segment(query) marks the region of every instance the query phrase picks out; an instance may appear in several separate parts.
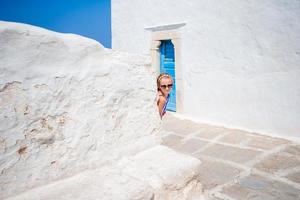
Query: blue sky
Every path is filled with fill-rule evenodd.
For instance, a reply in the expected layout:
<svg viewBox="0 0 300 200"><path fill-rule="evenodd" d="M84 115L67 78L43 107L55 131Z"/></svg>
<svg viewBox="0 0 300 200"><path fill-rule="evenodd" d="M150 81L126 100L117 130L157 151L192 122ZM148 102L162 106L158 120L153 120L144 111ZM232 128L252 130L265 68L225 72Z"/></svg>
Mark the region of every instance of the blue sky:
<svg viewBox="0 0 300 200"><path fill-rule="evenodd" d="M0 20L25 23L42 27L59 32L69 33L73 33L88 37L97 40L107 48L111 48L111 10L110 8L111 4L110 0L47 0L49 1L41 0L1 0L0 7Z"/></svg>

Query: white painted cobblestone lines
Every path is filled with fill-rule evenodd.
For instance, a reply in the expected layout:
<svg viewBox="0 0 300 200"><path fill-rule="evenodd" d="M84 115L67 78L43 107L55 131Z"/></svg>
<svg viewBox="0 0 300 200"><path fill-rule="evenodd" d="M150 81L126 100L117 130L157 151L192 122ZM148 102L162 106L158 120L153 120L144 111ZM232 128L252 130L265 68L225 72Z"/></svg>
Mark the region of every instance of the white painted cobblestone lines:
<svg viewBox="0 0 300 200"><path fill-rule="evenodd" d="M278 146L270 150L268 150L254 158L245 164L247 166L252 167L256 164L262 161L266 158L273 154L278 153L285 149L288 145L281 145L279 146Z"/></svg>
<svg viewBox="0 0 300 200"><path fill-rule="evenodd" d="M231 147L242 149L258 151L265 151L264 149L254 148L252 147L242 146L226 143L218 141L220 139L224 137L226 135L219 135L221 136L217 136L214 140L204 139L195 137L191 137L197 139L203 141L211 143L206 146L209 147L215 144L218 144L226 146ZM196 152L199 152L203 151L208 148L201 148ZM196 153L195 151L194 153Z"/></svg>
<svg viewBox="0 0 300 200"><path fill-rule="evenodd" d="M238 169L248 171L246 170L250 170L248 166L247 168L245 165L230 161L217 158L216 158L209 156L201 155L201 158L206 159L210 161L212 161L222 163Z"/></svg>
<svg viewBox="0 0 300 200"><path fill-rule="evenodd" d="M298 184L283 177L280 177L276 175L264 172L260 170L254 169L252 169L252 173L255 174L259 175L268 179L269 179L285 183L294 187L300 190L300 184Z"/></svg>
<svg viewBox="0 0 300 200"><path fill-rule="evenodd" d="M286 176L292 173L299 172L300 172L300 166L299 166L292 168L278 171L277 173L279 177L280 176L281 177Z"/></svg>
<svg viewBox="0 0 300 200"><path fill-rule="evenodd" d="M259 135L236 130L233 134L230 129L211 127L211 129L221 130L219 134L211 138L201 138L201 132L203 133L203 129L199 131L195 130L183 133L176 132L176 129L172 130L172 134L182 138L180 141L181 146L187 146L188 141L195 140L205 144L194 151L187 153L198 158L213 162L222 163L226 165L240 170L240 173L237 174L230 178L230 180L217 185L214 187L206 189L205 193L208 199L219 199L238 200L226 194L225 189L233 186L240 185L242 180L247 182L250 179L257 176L262 177L267 183L272 182L272 184L285 184L292 188L300 190L300 184L285 177L291 174L300 172L300 166L292 166L296 163L287 166L279 164L275 161L275 166L269 170L270 169L264 170L264 167L268 167L269 163L267 162L272 162L273 157L279 155L287 157L287 159L292 158L300 161L300 155L298 155L298 144L294 142L281 139L272 138L267 136ZM244 150L248 152L257 152L254 154L248 154L249 159L245 162L242 160L233 160L219 156L215 156L214 151L211 155L210 151L216 150L221 145L226 151L226 148L240 150ZM166 122L166 125L170 124L176 118ZM176 147L175 149L181 151L180 147ZM178 127L180 120L176 122ZM234 138L235 135L241 138ZM282 195L286 195L284 190ZM290 200L290 195L286 197ZM205 130L209 131L206 126ZM181 126L180 130L184 130ZM232 141L229 140L233 137ZM293 160L289 160L291 163Z"/></svg>

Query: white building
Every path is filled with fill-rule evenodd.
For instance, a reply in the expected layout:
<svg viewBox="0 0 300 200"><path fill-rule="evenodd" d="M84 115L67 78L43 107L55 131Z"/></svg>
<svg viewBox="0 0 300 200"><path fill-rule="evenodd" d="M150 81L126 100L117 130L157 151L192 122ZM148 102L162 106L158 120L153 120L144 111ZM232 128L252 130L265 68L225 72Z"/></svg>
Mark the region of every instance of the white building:
<svg viewBox="0 0 300 200"><path fill-rule="evenodd" d="M166 40L170 40L174 46L174 72L176 81L175 94L176 112L198 121L285 137L300 139L300 2L296 0L272 0L262 1L258 0L248 1L233 0L227 1L203 0L112 0L112 49L152 55L152 63L159 73L161 66L161 45L165 44Z"/></svg>

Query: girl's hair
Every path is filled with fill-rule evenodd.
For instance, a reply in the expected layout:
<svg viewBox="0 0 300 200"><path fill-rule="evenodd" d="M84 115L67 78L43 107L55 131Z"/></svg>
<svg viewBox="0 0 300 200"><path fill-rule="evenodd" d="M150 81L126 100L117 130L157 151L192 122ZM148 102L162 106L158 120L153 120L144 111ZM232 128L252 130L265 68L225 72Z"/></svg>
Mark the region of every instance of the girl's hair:
<svg viewBox="0 0 300 200"><path fill-rule="evenodd" d="M162 78L171 78L169 79L173 80L170 74L166 73L161 73L157 78L157 90L160 91L160 82Z"/></svg>

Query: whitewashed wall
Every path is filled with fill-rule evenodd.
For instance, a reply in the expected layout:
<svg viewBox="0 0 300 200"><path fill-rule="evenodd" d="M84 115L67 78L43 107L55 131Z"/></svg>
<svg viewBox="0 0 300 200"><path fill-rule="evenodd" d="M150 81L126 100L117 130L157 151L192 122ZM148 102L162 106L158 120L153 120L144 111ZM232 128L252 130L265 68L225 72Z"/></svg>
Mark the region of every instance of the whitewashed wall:
<svg viewBox="0 0 300 200"><path fill-rule="evenodd" d="M149 57L116 52L105 49L96 41L76 35L55 33L44 29L27 25L0 21L0 185L0 199L66 177L71 176L86 169L98 167L112 163L125 156L130 155L153 146L157 144L156 137L160 122L155 100L156 94L154 74L150 67L150 61Z"/></svg>
<svg viewBox="0 0 300 200"><path fill-rule="evenodd" d="M131 0L112 0L112 49L138 53L149 53L151 34L143 28L185 22L186 26L180 29L182 40L182 52L181 57L182 63L184 100L183 105L183 115L200 121L285 137L300 137L300 26L299 22L300 14L300 2L296 0L245 1L235 0L226 1L208 0L153 0L149 1Z"/></svg>

